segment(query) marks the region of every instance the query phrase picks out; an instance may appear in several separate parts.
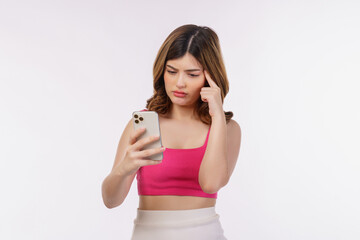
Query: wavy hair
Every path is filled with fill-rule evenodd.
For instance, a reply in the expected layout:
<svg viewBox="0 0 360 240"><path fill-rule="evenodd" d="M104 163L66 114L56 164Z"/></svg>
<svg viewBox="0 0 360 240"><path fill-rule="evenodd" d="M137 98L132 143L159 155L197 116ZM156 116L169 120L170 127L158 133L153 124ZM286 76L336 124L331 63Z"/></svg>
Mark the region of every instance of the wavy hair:
<svg viewBox="0 0 360 240"><path fill-rule="evenodd" d="M229 90L229 85L223 60L218 37L216 33L211 28L204 26L199 26L192 24L188 24L179 27L172 31L163 43L158 52L153 67L153 87L154 89L153 96L147 100L146 108L151 111L155 111L159 114L166 114L169 112L172 103L165 90L164 75L165 64L169 60L180 58L189 53L196 58L205 70L209 73L211 77L219 87L221 91L221 98L223 103L225 97ZM211 117L209 113L208 103L201 100L200 96L193 112L198 116L200 120L206 124L211 125ZM224 111L227 124L233 116L232 111ZM209 86L208 82L205 80L205 86Z"/></svg>

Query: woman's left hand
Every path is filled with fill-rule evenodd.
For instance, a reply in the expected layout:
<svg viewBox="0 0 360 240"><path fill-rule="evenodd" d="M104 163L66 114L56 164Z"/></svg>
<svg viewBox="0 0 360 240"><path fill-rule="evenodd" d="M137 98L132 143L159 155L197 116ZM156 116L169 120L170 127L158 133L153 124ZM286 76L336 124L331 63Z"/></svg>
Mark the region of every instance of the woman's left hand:
<svg viewBox="0 0 360 240"><path fill-rule="evenodd" d="M221 90L217 85L211 78L209 74L206 70L204 70L205 78L209 84L210 87L202 87L200 93L202 101L207 102L208 102L210 116L213 118L216 116L224 117L224 113L222 105L221 94Z"/></svg>

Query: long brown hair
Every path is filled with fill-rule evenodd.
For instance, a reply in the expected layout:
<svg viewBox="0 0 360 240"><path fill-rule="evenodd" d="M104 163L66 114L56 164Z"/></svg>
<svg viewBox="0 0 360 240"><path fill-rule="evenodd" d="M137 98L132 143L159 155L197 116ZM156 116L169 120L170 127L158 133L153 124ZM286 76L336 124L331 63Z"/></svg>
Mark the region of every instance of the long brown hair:
<svg viewBox="0 0 360 240"><path fill-rule="evenodd" d="M204 26L199 26L192 24L188 24L179 27L172 31L163 43L158 52L153 67L153 81L154 93L152 97L147 100L146 108L151 111L155 111L160 114L166 114L169 112L172 103L165 90L164 75L165 64L169 60L180 58L187 53L189 53L197 59L197 60L210 75L210 77L214 80L221 90L221 98L223 103L225 97L229 90L229 85L223 60L218 37L216 33L211 28ZM211 117L209 113L208 103L201 100L200 96L194 110L201 121L209 125L211 124ZM227 124L233 116L232 111L224 111ZM205 80L205 86L209 86L208 82Z"/></svg>

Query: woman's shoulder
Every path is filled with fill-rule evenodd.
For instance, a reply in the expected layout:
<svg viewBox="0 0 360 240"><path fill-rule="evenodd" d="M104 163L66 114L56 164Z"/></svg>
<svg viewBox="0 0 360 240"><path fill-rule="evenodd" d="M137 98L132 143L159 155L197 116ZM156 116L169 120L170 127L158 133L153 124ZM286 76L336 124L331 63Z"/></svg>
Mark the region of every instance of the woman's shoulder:
<svg viewBox="0 0 360 240"><path fill-rule="evenodd" d="M231 118L227 124L227 132L229 137L235 139L240 139L241 137L241 133L242 135L240 125L234 120L232 119Z"/></svg>
<svg viewBox="0 0 360 240"><path fill-rule="evenodd" d="M229 126L234 127L235 126L240 127L240 126L237 122L236 120L232 119L230 119L227 124Z"/></svg>

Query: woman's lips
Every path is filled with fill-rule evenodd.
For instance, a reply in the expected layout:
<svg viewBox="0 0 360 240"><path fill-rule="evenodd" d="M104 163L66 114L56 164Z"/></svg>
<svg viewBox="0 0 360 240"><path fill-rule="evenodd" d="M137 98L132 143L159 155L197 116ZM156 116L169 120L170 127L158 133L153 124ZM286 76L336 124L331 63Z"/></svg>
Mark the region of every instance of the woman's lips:
<svg viewBox="0 0 360 240"><path fill-rule="evenodd" d="M173 94L177 97L185 97L186 95L186 93L182 93L174 91Z"/></svg>

